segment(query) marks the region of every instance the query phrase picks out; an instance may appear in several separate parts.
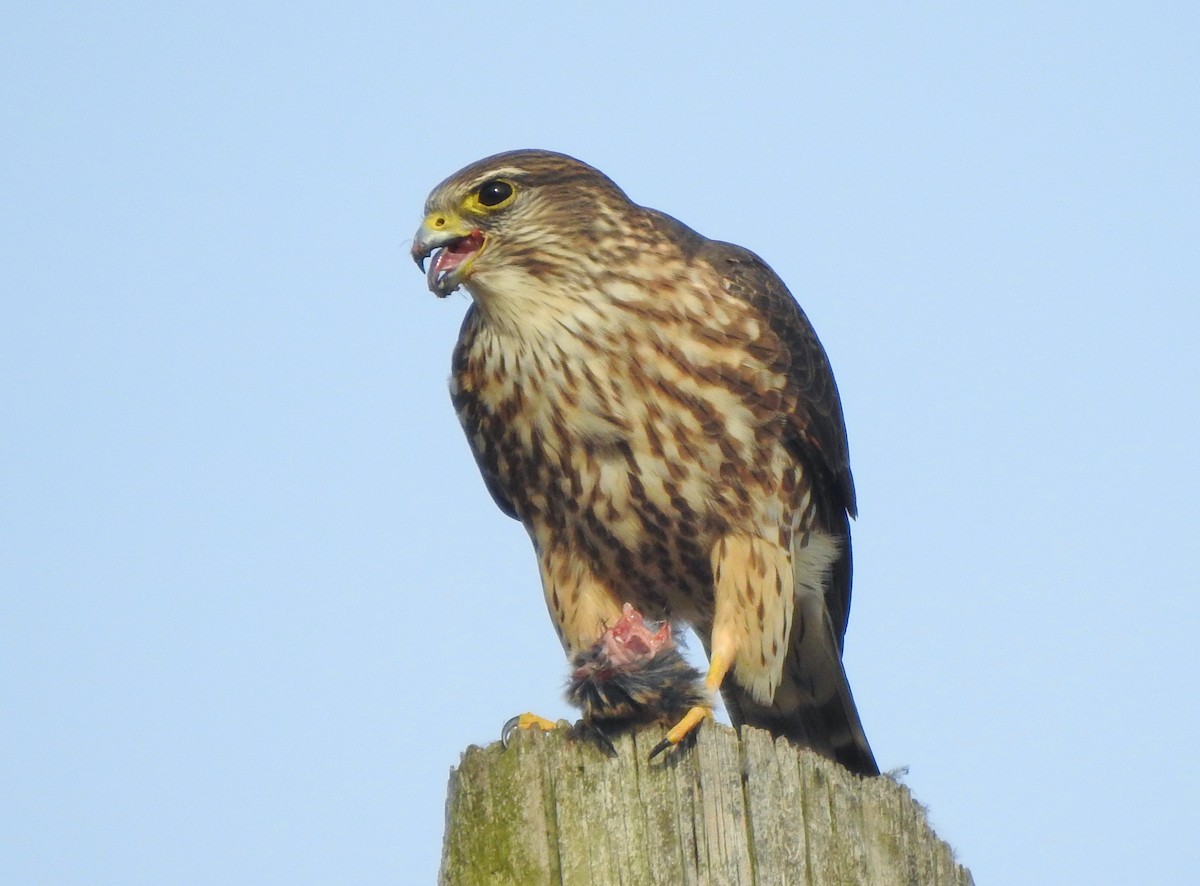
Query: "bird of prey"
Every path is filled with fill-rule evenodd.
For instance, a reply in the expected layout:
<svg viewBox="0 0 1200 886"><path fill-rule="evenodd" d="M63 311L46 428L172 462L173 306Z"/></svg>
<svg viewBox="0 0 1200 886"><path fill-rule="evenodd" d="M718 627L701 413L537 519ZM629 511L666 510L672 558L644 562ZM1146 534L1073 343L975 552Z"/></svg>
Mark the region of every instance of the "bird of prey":
<svg viewBox="0 0 1200 886"><path fill-rule="evenodd" d="M454 174L432 190L411 253L421 267L431 257L427 285L440 297L463 286L472 298L452 359L451 397L486 485L502 512L521 521L532 538L550 616L569 657L597 646L630 604L651 620L689 623L701 639L709 659L703 689L667 734L664 746L677 745L711 715L716 691L721 691L732 721L770 729L841 763L858 774L878 774L840 659L852 592L849 519L857 513L842 410L829 361L810 323L779 277L754 252L708 239L664 213L637 205L605 174L569 156L535 149L488 156Z"/></svg>

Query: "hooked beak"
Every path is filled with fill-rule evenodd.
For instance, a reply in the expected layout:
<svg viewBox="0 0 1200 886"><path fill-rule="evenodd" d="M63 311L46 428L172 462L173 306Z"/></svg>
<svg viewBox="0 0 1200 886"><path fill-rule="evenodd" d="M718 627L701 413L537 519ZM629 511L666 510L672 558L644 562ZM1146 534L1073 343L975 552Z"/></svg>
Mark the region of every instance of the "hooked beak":
<svg viewBox="0 0 1200 886"><path fill-rule="evenodd" d="M477 228L471 228L451 214L435 212L428 215L415 235L411 255L418 266L425 272L425 261L432 256L432 261L427 273L428 288L441 299L457 289L466 277L475 258L484 246L484 234Z"/></svg>

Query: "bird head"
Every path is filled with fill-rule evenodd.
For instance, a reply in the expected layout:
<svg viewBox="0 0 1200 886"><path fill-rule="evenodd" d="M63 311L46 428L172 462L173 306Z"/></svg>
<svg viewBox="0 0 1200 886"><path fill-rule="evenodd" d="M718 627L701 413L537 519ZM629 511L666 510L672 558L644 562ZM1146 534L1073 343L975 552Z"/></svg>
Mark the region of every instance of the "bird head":
<svg viewBox="0 0 1200 886"><path fill-rule="evenodd" d="M470 290L503 290L515 275L542 279L566 273L588 258L587 244L598 241L606 220L632 206L622 191L599 171L566 155L536 150L522 150L495 155L465 167L434 188L425 204L425 217L414 238L412 256L422 271L431 259L426 278L431 292L443 298L463 284Z"/></svg>

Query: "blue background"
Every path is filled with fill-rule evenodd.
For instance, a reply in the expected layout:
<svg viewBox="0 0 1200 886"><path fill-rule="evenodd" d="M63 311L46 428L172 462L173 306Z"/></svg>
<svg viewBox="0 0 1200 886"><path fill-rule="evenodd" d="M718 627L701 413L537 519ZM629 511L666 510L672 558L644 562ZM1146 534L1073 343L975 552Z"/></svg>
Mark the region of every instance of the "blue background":
<svg viewBox="0 0 1200 886"><path fill-rule="evenodd" d="M503 149L540 146L576 155L608 172L636 200L763 254L802 301L831 355L843 396L862 516L855 527L856 588L845 658L864 720L882 767L910 766L907 782L980 883L1183 883L1199 871L1197 750L1200 319L1200 14L1193 3L770 4L741 10L705 3L505 4L500 3L7 3L0 20L0 881L7 883L431 883L439 860L446 776L468 743L488 743L517 711L571 716L560 695L566 668L543 606L526 534L488 499L447 400L449 355L467 298L433 299L407 253L427 190L464 164Z"/></svg>

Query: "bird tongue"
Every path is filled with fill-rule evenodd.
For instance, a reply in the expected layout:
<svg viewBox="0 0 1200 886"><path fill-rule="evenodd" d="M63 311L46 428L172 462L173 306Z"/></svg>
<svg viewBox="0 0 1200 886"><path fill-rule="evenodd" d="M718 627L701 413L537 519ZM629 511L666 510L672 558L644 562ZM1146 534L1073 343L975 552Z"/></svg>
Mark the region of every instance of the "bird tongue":
<svg viewBox="0 0 1200 886"><path fill-rule="evenodd" d="M430 265L426 279L432 288L438 281L438 277L458 267L467 256L460 252L451 252L450 246L444 246L433 254L433 260Z"/></svg>
<svg viewBox="0 0 1200 886"><path fill-rule="evenodd" d="M482 236L479 231L474 231L469 235L457 240L438 250L434 254L427 275L427 281L430 288L436 290L439 278L452 271L459 266L482 245Z"/></svg>

